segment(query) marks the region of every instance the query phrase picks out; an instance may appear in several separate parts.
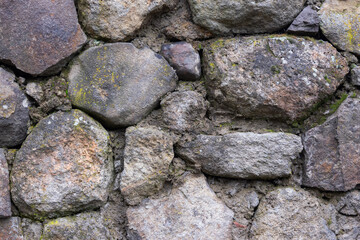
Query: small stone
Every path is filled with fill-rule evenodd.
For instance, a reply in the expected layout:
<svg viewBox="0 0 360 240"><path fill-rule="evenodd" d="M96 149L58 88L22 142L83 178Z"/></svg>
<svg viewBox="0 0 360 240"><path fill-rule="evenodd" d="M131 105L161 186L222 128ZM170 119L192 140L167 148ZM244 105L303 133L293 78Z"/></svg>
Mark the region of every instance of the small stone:
<svg viewBox="0 0 360 240"><path fill-rule="evenodd" d="M105 225L104 227L104 220L98 212L87 212L76 215L62 218L58 218L53 220L48 220L44 222L43 238L41 239L47 240L51 240L55 239L59 240L76 239L102 240L112 239L109 231Z"/></svg>
<svg viewBox="0 0 360 240"><path fill-rule="evenodd" d="M162 45L161 52L160 52L175 70L180 80L193 81L198 80L201 76L201 65L199 53L192 47L192 45L186 42L179 42L175 43L166 44Z"/></svg>
<svg viewBox="0 0 360 240"><path fill-rule="evenodd" d="M336 207L339 212L344 215L351 216L355 216L360 215L360 191L355 190L346 194L339 202Z"/></svg>
<svg viewBox="0 0 360 240"><path fill-rule="evenodd" d="M327 97L333 94L344 79L349 70L346 59L329 43L318 40L311 40L292 36L276 35L272 36L242 37L224 40L220 39L211 43L204 51L204 60L203 67L209 100L213 107L233 115L251 118L268 118L292 121L307 117L316 104Z"/></svg>
<svg viewBox="0 0 360 240"><path fill-rule="evenodd" d="M96 0L79 0L77 3L79 14L79 19L87 33L91 35L92 37L106 39L114 42L118 41L129 40L146 22L150 21L153 15L162 11L167 8L168 9L174 7L178 1L176 0L163 0L151 1L129 0L122 1L112 0L104 1L100 2Z"/></svg>
<svg viewBox="0 0 360 240"><path fill-rule="evenodd" d="M0 37L0 61L16 66L21 71L34 75L49 75L54 74L60 71L74 53L79 50L86 41L86 36L81 29L78 23L76 8L73 0L54 1L42 0L30 0L25 3L21 1L11 1L3 2L0 7L0 21L2 26Z"/></svg>
<svg viewBox="0 0 360 240"><path fill-rule="evenodd" d="M9 217L11 218L0 219L0 239L3 240L24 240L22 233L21 224L21 219L18 217Z"/></svg>
<svg viewBox="0 0 360 240"><path fill-rule="evenodd" d="M303 137L303 141L305 153L305 159L303 185L311 187L315 187L327 191L345 191L353 189L360 184L360 169L355 166L360 166L360 155L358 150L360 147L360 128L358 120L360 117L360 99L356 98L347 98L340 106L336 113L323 124L307 131Z"/></svg>
<svg viewBox="0 0 360 240"><path fill-rule="evenodd" d="M200 164L203 171L209 175L234 178L257 179L275 179L281 177L288 177L291 173L291 160L296 159L303 148L301 142L301 138L295 135L282 133L274 133L258 134L249 132L247 133L238 133L227 134L222 136L198 135L194 140L189 142L183 141L179 143L176 149L177 155L191 163Z"/></svg>
<svg viewBox="0 0 360 240"><path fill-rule="evenodd" d="M225 204L218 199L207 183L203 175L189 175L184 178L184 183L180 186L173 188L170 195L159 199L150 199L141 203L141 205L134 207L128 207L127 214L129 224L128 239L155 239L159 240L178 239L200 239L215 240L222 239L227 240L231 239L231 228L234 214Z"/></svg>
<svg viewBox="0 0 360 240"><path fill-rule="evenodd" d="M360 66L357 66L351 70L351 81L353 85L359 87L360 85Z"/></svg>
<svg viewBox="0 0 360 240"><path fill-rule="evenodd" d="M121 175L121 180L120 184L121 192L128 204L133 205L139 204L143 199L156 193L162 188L169 172L169 167L174 156L172 139L164 132L153 127L141 128L131 127L126 130L126 142L124 156L124 169Z"/></svg>
<svg viewBox="0 0 360 240"><path fill-rule="evenodd" d="M29 103L24 93L20 90L19 86L15 81L15 75L9 72L2 68L0 68L0 135L0 147L12 147L20 145L26 137L28 127L27 126L29 120L29 111L28 107Z"/></svg>
<svg viewBox="0 0 360 240"><path fill-rule="evenodd" d="M225 1L221 0L188 0L193 14L193 19L195 23L206 28L215 33L235 33L246 34L269 33L280 30L289 25L300 12L303 8L304 4L306 0L296 0L288 1L284 0L272 1L247 1L229 0Z"/></svg>
<svg viewBox="0 0 360 240"><path fill-rule="evenodd" d="M43 92L41 84L36 82L29 82L26 86L26 94L27 94L34 99L38 103L40 103L44 96L44 92Z"/></svg>
<svg viewBox="0 0 360 240"><path fill-rule="evenodd" d="M335 46L341 50L351 52L357 55L360 55L360 50L359 46L360 42L360 35L358 34L360 31L360 21L359 17L360 11L360 6L357 1L330 0L326 0L323 4L319 12L320 20L321 18L320 27L322 32L329 41Z"/></svg>
<svg viewBox="0 0 360 240"><path fill-rule="evenodd" d="M11 215L11 204L10 195L9 178L9 174L8 165L5 156L4 149L0 149L0 218L6 217L10 217Z"/></svg>
<svg viewBox="0 0 360 240"><path fill-rule="evenodd" d="M318 199L317 199L302 189L284 188L280 188L267 194L262 200L256 212L252 225L250 239L305 239L321 239L336 240L336 236L329 228L328 217L322 206Z"/></svg>
<svg viewBox="0 0 360 240"><path fill-rule="evenodd" d="M163 120L168 128L177 131L191 131L198 128L200 123L204 118L206 114L208 107L208 102L206 102L202 95L194 91L184 91L182 92L174 92L164 98L161 102L161 106L163 110Z"/></svg>
<svg viewBox="0 0 360 240"><path fill-rule="evenodd" d="M287 30L288 33L298 35L302 35L315 36L318 34L320 27L320 19L317 12L310 6L306 6L303 10L295 19Z"/></svg>
<svg viewBox="0 0 360 240"><path fill-rule="evenodd" d="M175 72L165 59L160 55L147 48L139 50L129 43L115 43L91 48L85 51L79 56L71 67L69 75L69 93L72 104L97 118L106 126L111 128L128 126L136 124L151 112L157 105L164 94L175 89L177 82L177 77Z"/></svg>
<svg viewBox="0 0 360 240"><path fill-rule="evenodd" d="M70 214L76 212L96 208L104 205L107 200L111 183L113 179L113 163L110 156L109 136L106 130L97 122L79 110L73 110L69 112L57 112L40 121L28 137L16 155L11 174L12 185L11 190L13 201L23 215L41 220L45 217L51 218Z"/></svg>

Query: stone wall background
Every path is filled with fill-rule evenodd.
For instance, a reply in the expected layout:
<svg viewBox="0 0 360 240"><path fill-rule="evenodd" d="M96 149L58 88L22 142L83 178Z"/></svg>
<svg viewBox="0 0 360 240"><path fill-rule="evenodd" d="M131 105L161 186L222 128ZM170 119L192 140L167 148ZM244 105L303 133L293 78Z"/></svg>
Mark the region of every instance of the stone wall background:
<svg viewBox="0 0 360 240"><path fill-rule="evenodd" d="M360 69L358 61L360 54L360 0L294 1L176 0L122 1L68 0L60 1L31 0L27 1L2 1L0 8L0 239L241 239L360 239Z"/></svg>

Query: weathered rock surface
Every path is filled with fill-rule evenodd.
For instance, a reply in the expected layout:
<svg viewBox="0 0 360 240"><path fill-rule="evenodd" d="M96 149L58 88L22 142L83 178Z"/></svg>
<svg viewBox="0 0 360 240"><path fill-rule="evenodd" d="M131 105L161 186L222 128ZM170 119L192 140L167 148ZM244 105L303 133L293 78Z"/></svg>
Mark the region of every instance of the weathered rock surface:
<svg viewBox="0 0 360 240"><path fill-rule="evenodd" d="M11 216L11 204L10 195L9 178L9 174L8 165L5 156L4 149L0 149L0 218L7 217Z"/></svg>
<svg viewBox="0 0 360 240"><path fill-rule="evenodd" d="M0 67L0 135L0 147L11 147L16 146L22 143L26 137L27 130L27 126L29 119L28 101L24 94L20 89L18 84L15 81L15 75L7 71Z"/></svg>
<svg viewBox="0 0 360 240"><path fill-rule="evenodd" d="M337 226L339 230L338 232L337 239L340 240L354 240L354 239L358 240L360 236L360 217L350 217L341 215L337 215Z"/></svg>
<svg viewBox="0 0 360 240"><path fill-rule="evenodd" d="M351 70L351 81L354 86L358 86L359 88L360 84L360 66L357 66Z"/></svg>
<svg viewBox="0 0 360 240"><path fill-rule="evenodd" d="M319 11L319 15L321 20L320 25L322 32L328 40L338 48L342 50L348 51L353 53L360 56L360 47L359 49L360 41L360 21L359 17L360 11L360 6L358 1L352 0L348 1L336 0L326 0Z"/></svg>
<svg viewBox="0 0 360 240"><path fill-rule="evenodd" d="M175 239L212 239L216 240L221 239L231 239L231 228L233 216L233 212L227 208L225 204L219 200L207 184L204 176L189 175L184 178L184 183L180 186L173 188L170 195L159 199L151 199L142 202L140 206L130 207L127 211L127 215L129 223L128 239L156 239L160 240Z"/></svg>
<svg viewBox="0 0 360 240"><path fill-rule="evenodd" d="M360 145L360 131L358 119L360 118L360 99L356 98L349 98L341 104L335 115L331 117L323 124L312 129L305 133L303 140L305 155L304 176L303 183L305 186L314 187L329 191L346 191L355 188L360 182L360 169L356 166L360 166L360 155L359 151Z"/></svg>
<svg viewBox="0 0 360 240"><path fill-rule="evenodd" d="M57 1L37 0L30 0L25 3L21 1L3 1L0 7L0 21L1 25L0 34L0 61L14 65L22 71L34 75L47 75L56 73L64 66L71 55L80 49L86 41L86 37L78 23L76 8L72 0Z"/></svg>
<svg viewBox="0 0 360 240"><path fill-rule="evenodd" d="M113 173L113 163L110 157L109 135L101 125L79 110L73 110L69 112L57 112L40 121L17 153L11 174L12 187L11 191L13 201L22 214L41 219L46 216L51 217L60 216L83 210L99 207L106 202Z"/></svg>
<svg viewBox="0 0 360 240"><path fill-rule="evenodd" d="M344 215L351 216L355 216L360 215L360 191L356 191L356 190L346 194L339 202L336 207L339 212Z"/></svg>
<svg viewBox="0 0 360 240"><path fill-rule="evenodd" d="M186 42L177 42L175 43L171 43L162 45L160 54L164 56L165 58L176 71L177 75L180 80L194 81L199 79L201 76L201 66L199 53L192 47L192 45Z"/></svg>
<svg viewBox="0 0 360 240"><path fill-rule="evenodd" d="M205 116L207 111L208 106L208 102L206 102L202 95L197 92L193 91L183 91L172 93L166 97L161 101L161 106L163 110L163 120L168 128L177 131L191 131L196 129Z"/></svg>
<svg viewBox="0 0 360 240"><path fill-rule="evenodd" d="M69 93L72 104L97 118L105 125L109 127L129 126L137 123L155 108L162 96L175 89L177 81L177 77L175 72L164 58L149 49L137 49L132 44L126 43L114 43L88 49L80 55L72 65L69 75Z"/></svg>
<svg viewBox="0 0 360 240"><path fill-rule="evenodd" d="M320 19L317 12L310 6L307 6L295 19L287 30L287 32L293 34L298 35L313 36L317 35L320 29Z"/></svg>
<svg viewBox="0 0 360 240"><path fill-rule="evenodd" d="M220 39L206 48L204 52L204 72L210 101L214 107L224 109L244 117L288 119L293 120L307 116L309 112L320 100L333 93L344 79L349 70L346 60L329 43L284 35L271 36L247 37L224 40Z"/></svg>
<svg viewBox="0 0 360 240"><path fill-rule="evenodd" d="M152 15L155 13L161 12L164 8L172 8L177 2L177 0L169 0L147 1L131 0L119 1L113 0L109 1L79 0L77 4L79 11L79 18L87 33L96 38L102 38L113 41L129 40L142 25L151 19Z"/></svg>
<svg viewBox="0 0 360 240"><path fill-rule="evenodd" d="M244 34L267 33L274 32L288 26L301 11L306 0L298 0L288 1L284 0L278 1L265 0L256 2L247 0L246 1L228 0L189 0L189 2L193 15L194 22L216 33L239 33Z"/></svg>
<svg viewBox="0 0 360 240"><path fill-rule="evenodd" d="M246 133L232 133L222 136L198 135L193 141L187 142L186 141L180 142L176 150L178 156L192 163L200 164L203 171L210 175L224 177L254 179L273 179L281 177L288 177L291 173L291 160L295 159L302 150L301 138L295 135L282 133L268 133L264 134Z"/></svg>
<svg viewBox="0 0 360 240"><path fill-rule="evenodd" d="M21 219L18 217L9 217L11 218L0 219L0 239L5 240L22 240L24 239L22 234L21 225Z"/></svg>
<svg viewBox="0 0 360 240"><path fill-rule="evenodd" d="M43 235L43 239L47 239L51 240L55 239L60 240L74 239L105 240L112 239L109 231L105 225L104 227L104 220L101 215L97 212L85 212L77 215L45 221L44 226Z"/></svg>
<svg viewBox="0 0 360 240"><path fill-rule="evenodd" d="M289 188L280 188L267 194L261 201L255 215L251 230L251 239L332 239L336 239L335 234L330 230L327 222L329 218L323 209L319 201L304 190Z"/></svg>
<svg viewBox="0 0 360 240"><path fill-rule="evenodd" d="M162 188L168 174L170 164L174 156L172 139L164 132L153 127L143 128L130 127L126 131L126 142L124 154L124 169L121 175L121 180L120 184L121 192L128 204L133 205L140 203L142 199L152 195L159 191Z"/></svg>
<svg viewBox="0 0 360 240"><path fill-rule="evenodd" d="M22 218L21 221L22 232L24 240L40 240L43 238L41 237L43 228L42 223L25 218Z"/></svg>

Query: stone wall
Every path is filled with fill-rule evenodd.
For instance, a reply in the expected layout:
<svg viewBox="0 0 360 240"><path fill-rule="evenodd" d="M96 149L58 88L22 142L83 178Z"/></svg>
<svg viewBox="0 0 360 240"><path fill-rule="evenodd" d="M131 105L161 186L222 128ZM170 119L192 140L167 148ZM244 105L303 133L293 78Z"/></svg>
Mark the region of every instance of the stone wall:
<svg viewBox="0 0 360 240"><path fill-rule="evenodd" d="M0 7L0 240L73 240L206 239L250 239L360 239L360 76L360 0L280 1L221 0L110 0L16 1L4 0Z"/></svg>

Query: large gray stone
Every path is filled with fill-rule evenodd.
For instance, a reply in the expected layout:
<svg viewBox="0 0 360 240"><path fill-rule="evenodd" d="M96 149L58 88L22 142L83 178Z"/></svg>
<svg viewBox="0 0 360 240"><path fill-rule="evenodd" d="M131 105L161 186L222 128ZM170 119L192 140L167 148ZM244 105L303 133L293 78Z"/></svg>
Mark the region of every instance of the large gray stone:
<svg viewBox="0 0 360 240"><path fill-rule="evenodd" d="M16 155L11 174L12 185L11 190L13 201L23 215L39 219L46 217L55 217L69 214L83 210L95 208L103 205L107 200L109 188L113 178L113 164L110 155L109 135L101 125L79 110L73 110L69 112L57 112L40 121L28 137Z"/></svg>
<svg viewBox="0 0 360 240"><path fill-rule="evenodd" d="M320 18L321 19L320 26L322 32L328 40L338 48L342 50L351 52L357 55L360 55L360 47L359 49L360 41L360 21L359 17L360 11L360 6L358 1L354 0L347 1L339 0L326 0L323 4L319 12Z"/></svg>
<svg viewBox="0 0 360 240"><path fill-rule="evenodd" d="M179 239L197 239L218 240L220 239L227 240L231 239L231 228L233 217L233 212L222 202L221 202L207 184L204 175L189 175L184 178L184 183L179 186L173 188L170 194L159 199L150 199L141 203L141 205L134 207L129 207L127 214L129 224L128 239L174 240Z"/></svg>
<svg viewBox="0 0 360 240"><path fill-rule="evenodd" d="M11 216L11 203L10 196L9 177L9 173L7 161L5 157L5 154L4 149L0 149L0 218L7 217Z"/></svg>
<svg viewBox="0 0 360 240"><path fill-rule="evenodd" d="M299 35L303 35L314 36L318 34L320 29L320 19L317 12L310 6L307 6L295 19L287 30L287 32L292 34Z"/></svg>
<svg viewBox="0 0 360 240"><path fill-rule="evenodd" d="M124 153L124 169L121 175L120 189L123 196L128 204L133 205L140 203L143 198L153 195L162 188L169 172L169 167L171 162L174 157L173 146L173 142L169 135L162 131L152 127L142 128L131 127L126 130L126 143Z"/></svg>
<svg viewBox="0 0 360 240"><path fill-rule="evenodd" d="M163 57L159 55L147 48L139 50L129 43L114 43L88 49L79 56L72 65L69 75L69 93L72 104L97 118L105 125L109 127L129 126L137 123L155 108L162 96L175 89L177 81L177 77L175 72Z"/></svg>
<svg viewBox="0 0 360 240"><path fill-rule="evenodd" d="M0 134L0 147L13 147L18 145L22 143L26 137L27 130L27 126L29 119L29 111L28 106L29 104L27 99L23 92L20 90L19 86L15 81L15 75L7 71L0 67Z"/></svg>
<svg viewBox="0 0 360 240"><path fill-rule="evenodd" d="M101 38L113 41L129 40L142 25L150 20L153 15L161 11L165 8L172 8L179 0L163 0L151 1L129 0L118 1L116 0L101 1L93 0L80 0L76 2L79 12L79 19L87 33L96 38Z"/></svg>
<svg viewBox="0 0 360 240"><path fill-rule="evenodd" d="M56 73L60 71L74 53L79 50L86 41L86 37L78 23L76 8L73 0L54 1L42 0L29 0L27 1L2 1L0 7L0 61L13 65L22 71L34 75L48 75Z"/></svg>
<svg viewBox="0 0 360 240"><path fill-rule="evenodd" d="M203 66L209 98L214 107L240 116L254 118L272 118L293 120L306 117L309 113L321 100L334 93L337 88L343 81L349 70L346 59L340 55L332 45L326 42L283 35L265 36L235 38L226 40L220 39L212 43L204 50L204 62Z"/></svg>
<svg viewBox="0 0 360 240"><path fill-rule="evenodd" d="M316 187L328 191L346 191L355 188L360 182L360 169L356 166L360 166L360 155L359 151L360 145L360 127L358 119L360 118L360 99L356 98L347 98L341 105L335 114L331 117L323 124L307 131L304 136L303 140L305 155L304 173L303 184L310 187Z"/></svg>
<svg viewBox="0 0 360 240"><path fill-rule="evenodd" d="M199 164L204 172L210 175L235 178L258 179L273 179L281 177L288 177L291 173L291 160L296 159L303 148L301 142L301 138L295 135L282 133L268 133L264 134L246 133L233 133L221 136L198 135L193 141L185 142L187 141L180 142L175 152L182 158L192 163Z"/></svg>
<svg viewBox="0 0 360 240"><path fill-rule="evenodd" d="M322 209L327 206L322 206L318 199L315 198L305 191L300 189L286 188L280 188L267 194L261 201L254 218L251 229L250 239L258 240L277 239L316 239L337 240L336 235L329 229L328 222L331 217L328 213L329 212Z"/></svg>
<svg viewBox="0 0 360 240"><path fill-rule="evenodd" d="M266 33L274 32L288 26L301 11L306 0L291 0L293 1L281 0L276 1L268 0L255 1L249 0L241 0L189 0L189 2L193 15L194 22L216 33L239 33L243 34Z"/></svg>

